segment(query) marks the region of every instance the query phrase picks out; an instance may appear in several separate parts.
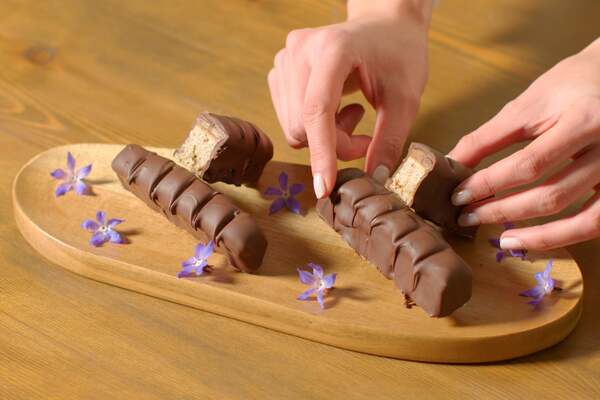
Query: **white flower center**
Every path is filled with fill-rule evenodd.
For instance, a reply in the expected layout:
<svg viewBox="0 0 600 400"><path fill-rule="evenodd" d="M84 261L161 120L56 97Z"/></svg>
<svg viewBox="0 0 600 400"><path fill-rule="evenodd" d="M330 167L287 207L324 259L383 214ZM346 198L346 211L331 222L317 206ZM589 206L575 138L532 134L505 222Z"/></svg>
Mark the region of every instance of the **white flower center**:
<svg viewBox="0 0 600 400"><path fill-rule="evenodd" d="M204 260L205 259L197 258L196 257L194 264L195 267L200 267Z"/></svg>
<svg viewBox="0 0 600 400"><path fill-rule="evenodd" d="M105 233L108 231L109 231L109 227L105 225L103 225L98 228L99 233L100 232Z"/></svg>
<svg viewBox="0 0 600 400"><path fill-rule="evenodd" d="M553 285L551 285L549 281L546 281L544 284L544 290L546 294L547 294L551 293L553 289Z"/></svg>

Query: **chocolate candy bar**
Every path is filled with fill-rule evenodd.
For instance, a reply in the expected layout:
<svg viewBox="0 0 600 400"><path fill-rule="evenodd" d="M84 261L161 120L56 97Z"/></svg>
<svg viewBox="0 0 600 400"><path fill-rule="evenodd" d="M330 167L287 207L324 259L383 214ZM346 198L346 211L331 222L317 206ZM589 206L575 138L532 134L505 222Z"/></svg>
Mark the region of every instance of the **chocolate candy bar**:
<svg viewBox="0 0 600 400"><path fill-rule="evenodd" d="M261 130L251 123L236 118L217 115L205 112L198 116L194 126L182 145L175 151L174 158L178 163L204 180L211 183L218 181L237 185L246 184L255 184L259 179L266 164L273 156L273 149L271 141Z"/></svg>
<svg viewBox="0 0 600 400"><path fill-rule="evenodd" d="M335 188L329 197L318 200L317 211L321 218L334 228L358 254L376 266L385 277L392 279L398 288L431 316L442 317L450 314L470 299L472 286L472 275L470 267L455 252L435 229L402 203L399 198L363 172L357 169L346 169L339 172Z"/></svg>
<svg viewBox="0 0 600 400"><path fill-rule="evenodd" d="M451 202L451 196L455 188L463 181L472 175L473 171L430 147L420 143L412 143L409 148L408 154L394 174L387 181L386 188L397 194L402 201L422 217L435 223L451 231L467 237L473 237L478 227L465 227L459 226L457 221L463 207L454 206Z"/></svg>
<svg viewBox="0 0 600 400"><path fill-rule="evenodd" d="M113 168L124 187L146 203L150 207L166 216L171 222L184 229L203 242L213 240L218 251L228 256L230 262L235 268L247 272L255 271L261 265L267 246L266 238L252 217L238 208L224 195L215 191L207 184L198 179L190 172L170 160L148 151L137 145L129 144L115 158L112 163Z"/></svg>

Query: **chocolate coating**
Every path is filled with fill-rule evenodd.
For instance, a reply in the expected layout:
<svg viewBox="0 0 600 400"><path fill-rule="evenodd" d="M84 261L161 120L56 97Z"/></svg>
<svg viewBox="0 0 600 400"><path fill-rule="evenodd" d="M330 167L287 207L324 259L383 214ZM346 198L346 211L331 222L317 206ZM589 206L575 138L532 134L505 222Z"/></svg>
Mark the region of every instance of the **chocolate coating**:
<svg viewBox="0 0 600 400"><path fill-rule="evenodd" d="M391 181L397 180L399 184L409 181L412 177L402 175L403 164L409 159L416 161L424 170L424 175L420 178L418 183L411 193L404 196L406 204L422 217L442 227L460 235L468 237L474 237L478 227L463 227L457 224L462 208L452 204L451 199L452 193L459 184L474 173L472 169L468 168L438 151L422 143L411 143L407 156L396 173L391 179ZM388 180L387 188L394 191Z"/></svg>
<svg viewBox="0 0 600 400"><path fill-rule="evenodd" d="M215 137L225 136L224 142L218 143L213 149L207 150L210 154L206 155L209 164L203 166L201 171L190 170L209 183L222 182L238 185L245 184L253 185L258 181L266 164L273 157L273 146L268 136L252 123L237 118L208 113L203 113L198 116L196 123L205 129L214 132ZM175 158L187 168L191 160L186 160L184 146L189 145L184 142L180 148L175 151Z"/></svg>
<svg viewBox="0 0 600 400"><path fill-rule="evenodd" d="M142 200L149 206L165 215L169 220L204 242L214 240L217 250L227 255L232 265L236 268L246 272L255 271L261 265L267 246L266 238L250 215L242 211L224 195L215 191L207 184L196 178L192 173L168 160L137 145L132 144L125 147L113 160L112 166L123 186Z"/></svg>
<svg viewBox="0 0 600 400"><path fill-rule="evenodd" d="M453 250L437 231L406 206L393 194L360 170L348 169L339 172L337 186L329 197L317 201L317 213L344 238L343 239L360 255L376 266L381 273L389 279L393 279L397 287L431 316L440 317L448 315L468 301L471 296L472 282L471 269Z"/></svg>

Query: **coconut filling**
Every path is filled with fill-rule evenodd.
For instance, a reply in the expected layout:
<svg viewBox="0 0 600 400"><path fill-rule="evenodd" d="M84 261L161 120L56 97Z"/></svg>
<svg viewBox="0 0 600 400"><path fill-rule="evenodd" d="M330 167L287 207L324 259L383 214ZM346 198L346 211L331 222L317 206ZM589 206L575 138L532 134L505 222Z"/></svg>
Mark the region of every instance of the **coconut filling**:
<svg viewBox="0 0 600 400"><path fill-rule="evenodd" d="M421 163L416 158L409 155L401 164L394 174L388 179L385 185L386 188L396 194L402 202L410 207L412 207L414 196L420 184L426 176L428 172L428 168Z"/></svg>
<svg viewBox="0 0 600 400"><path fill-rule="evenodd" d="M175 161L201 178L209 167L212 160L218 156L220 148L227 141L227 134L209 121L199 119L181 146L175 150L174 155Z"/></svg>

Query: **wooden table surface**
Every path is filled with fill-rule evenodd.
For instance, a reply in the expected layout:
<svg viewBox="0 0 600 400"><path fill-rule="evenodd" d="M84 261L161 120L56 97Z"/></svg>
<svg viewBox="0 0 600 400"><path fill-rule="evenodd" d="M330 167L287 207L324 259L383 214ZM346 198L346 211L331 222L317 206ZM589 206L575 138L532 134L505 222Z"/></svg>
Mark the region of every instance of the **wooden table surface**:
<svg viewBox="0 0 600 400"><path fill-rule="evenodd" d="M600 374L600 239L569 248L582 268L585 281L584 311L580 324L564 342L539 354L508 362L474 366L436 365L388 359L337 349L123 290L76 276L48 262L28 246L15 227L10 196L11 182L19 167L38 152L55 145L79 142L134 142L158 146L175 146L190 126L196 113L205 109L239 116L257 122L274 139L276 159L307 163L307 151L295 151L285 146L269 99L266 77L274 55L291 29L331 23L345 18L343 1L219 1L66 0L46 1L3 0L0 5L0 182L5 189L0 200L0 399L102 399L110 398L197 399L446 398L600 398ZM596 0L479 0L443 0L435 11L430 38L430 79L412 136L448 151L461 135L488 119L506 102L523 90L535 77L562 58L582 48L600 34L600 3ZM374 122L371 111L359 129L367 132Z"/></svg>

